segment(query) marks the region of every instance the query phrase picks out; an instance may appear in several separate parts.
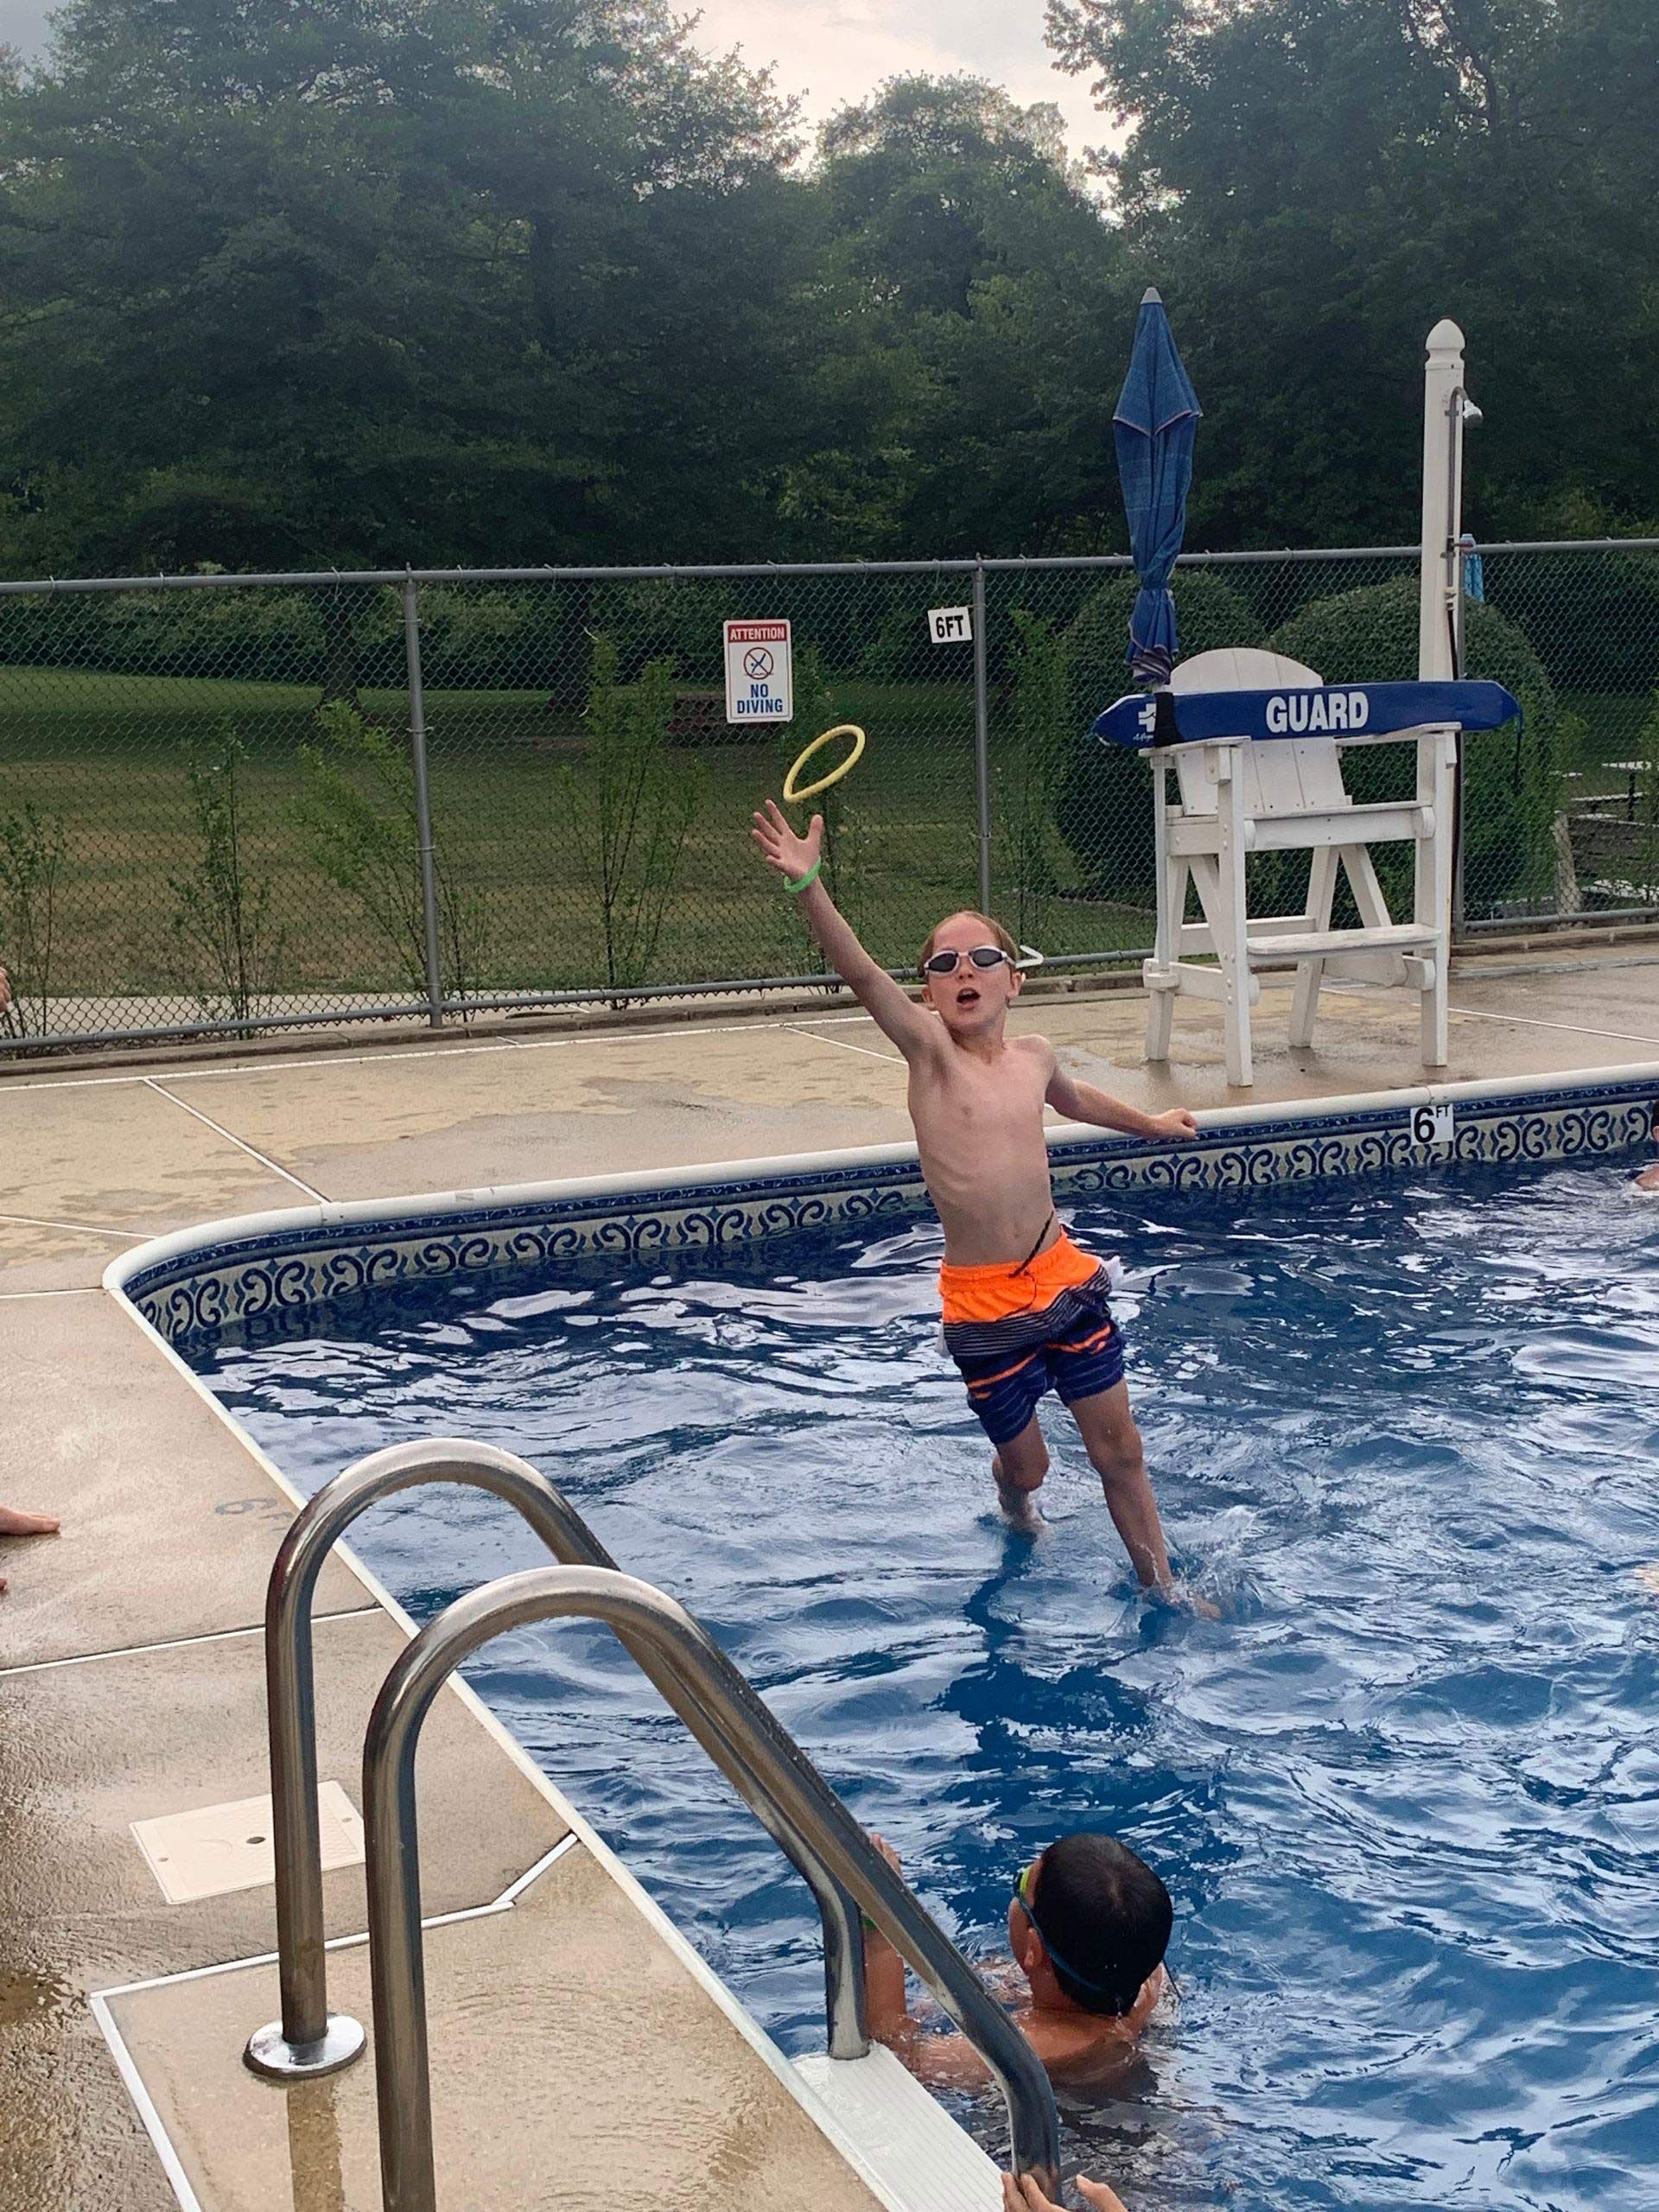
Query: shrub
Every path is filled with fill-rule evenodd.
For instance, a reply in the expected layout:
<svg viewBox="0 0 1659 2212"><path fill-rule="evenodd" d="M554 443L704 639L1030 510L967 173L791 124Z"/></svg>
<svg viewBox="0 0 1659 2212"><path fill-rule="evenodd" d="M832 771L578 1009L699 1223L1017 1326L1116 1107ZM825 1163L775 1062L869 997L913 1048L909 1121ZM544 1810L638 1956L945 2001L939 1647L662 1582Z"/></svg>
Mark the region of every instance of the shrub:
<svg viewBox="0 0 1659 2212"><path fill-rule="evenodd" d="M226 718L209 735L193 739L187 755L185 772L196 846L188 873L166 879L174 900L174 933L185 980L204 1016L247 1019L278 983L284 962L285 935L273 912L270 881L257 875L245 812L242 773L248 749Z"/></svg>
<svg viewBox="0 0 1659 2212"><path fill-rule="evenodd" d="M60 815L41 816L32 801L25 799L21 807L0 818L0 941L10 979L12 1002L1 1025L19 1033L45 1035L48 1026L58 885L67 859L67 840Z"/></svg>
<svg viewBox="0 0 1659 2212"><path fill-rule="evenodd" d="M1484 560L1484 590L1491 604L1524 630L1556 690L1644 695L1659 683L1659 553L1586 551L1490 556Z"/></svg>
<svg viewBox="0 0 1659 2212"><path fill-rule="evenodd" d="M667 741L673 706L673 670L666 659L650 662L632 687L619 682L617 645L601 632L594 638L584 761L563 772L564 803L582 871L594 901L602 931L607 983L618 987L643 982L648 976L703 790L697 763L673 754Z"/></svg>
<svg viewBox="0 0 1659 2212"><path fill-rule="evenodd" d="M1467 674L1502 683L1521 702L1523 721L1465 738L1462 837L1465 911L1472 916L1495 912L1519 899L1529 905L1553 895L1554 864L1553 831L1562 732L1554 688L1527 635L1493 606L1476 602L1466 608ZM1317 670L1326 682L1410 680L1418 666L1418 586L1408 575L1313 601L1273 634L1272 648ZM1413 747L1377 746L1345 751L1343 768L1348 790L1361 803L1406 796L1415 785ZM1392 912L1409 912L1413 861L1409 846L1377 847L1373 856ZM1300 894L1287 886L1262 893L1280 912Z"/></svg>
<svg viewBox="0 0 1659 2212"><path fill-rule="evenodd" d="M582 642L569 636L565 593L555 586L527 584L511 586L425 586L418 604L423 685L429 690L529 690L551 695L557 688L561 671Z"/></svg>
<svg viewBox="0 0 1659 2212"><path fill-rule="evenodd" d="M1083 606L1065 632L1067 720L1073 736L1060 778L1056 808L1057 823L1077 867L1081 887L1092 896L1150 910L1155 900L1152 776L1139 755L1128 748L1099 745L1086 734L1099 712L1130 690L1127 656L1129 618L1138 588L1133 575L1122 575L1099 588ZM1206 570L1178 571L1173 587L1182 658L1221 647L1262 644L1262 627L1248 602L1225 579Z"/></svg>
<svg viewBox="0 0 1659 2212"><path fill-rule="evenodd" d="M257 586L20 597L0 608L0 662L116 673L320 685L329 696L349 696L360 686L402 685L404 665L400 599L395 589L346 583L337 588Z"/></svg>
<svg viewBox="0 0 1659 2212"><path fill-rule="evenodd" d="M1065 643L1047 620L1017 607L1012 615L1017 639L1012 674L1012 746L1007 748L998 780L996 814L1002 844L998 876L1005 887L1000 902L1007 912L1011 894L1014 933L1021 944L1036 940L1044 930L1055 880L1051 848L1058 795L1077 748L1069 705L1069 662Z"/></svg>
<svg viewBox="0 0 1659 2212"><path fill-rule="evenodd" d="M1638 738L1637 757L1641 763L1637 779L1636 820L1640 824L1633 871L1637 881L1649 896L1659 885L1659 691L1655 691Z"/></svg>
<svg viewBox="0 0 1659 2212"><path fill-rule="evenodd" d="M822 877L837 908L855 931L862 932L871 923L868 900L872 822L868 807L858 805L858 778L851 777L793 806L798 828L805 826L815 813L823 817ZM835 724L831 688L818 647L810 644L797 655L794 675L794 717L787 723L755 725L730 733L741 738L770 735L777 753L777 787L780 792L798 757L808 744ZM850 741L842 739L809 765L805 779L810 784L844 756ZM829 974L831 966L815 941L810 939L804 956L806 969ZM799 967L803 956L791 950L791 967Z"/></svg>
<svg viewBox="0 0 1659 2212"><path fill-rule="evenodd" d="M427 986L424 915L421 868L421 830L415 772L408 743L369 723L346 701L337 700L321 708L314 718L312 737L299 748L301 791L295 811L321 874L354 902L378 936L411 996L423 995ZM463 887L447 862L442 847L434 847L433 865L442 978L450 996L476 995L480 989L488 950L488 911L481 893Z"/></svg>
<svg viewBox="0 0 1659 2212"><path fill-rule="evenodd" d="M602 584L594 591L588 624L590 634L602 632L615 646L616 681L626 685L637 682L651 663L667 663L670 677L692 686L712 689L724 685L721 651L723 620L743 611L735 604L734 586L676 578L648 578L620 584Z"/></svg>
<svg viewBox="0 0 1659 2212"><path fill-rule="evenodd" d="M912 588L889 601L878 626L858 653L857 672L867 679L884 683L929 681L961 676L971 666L965 647L954 646L942 657L939 649L930 641L925 610Z"/></svg>

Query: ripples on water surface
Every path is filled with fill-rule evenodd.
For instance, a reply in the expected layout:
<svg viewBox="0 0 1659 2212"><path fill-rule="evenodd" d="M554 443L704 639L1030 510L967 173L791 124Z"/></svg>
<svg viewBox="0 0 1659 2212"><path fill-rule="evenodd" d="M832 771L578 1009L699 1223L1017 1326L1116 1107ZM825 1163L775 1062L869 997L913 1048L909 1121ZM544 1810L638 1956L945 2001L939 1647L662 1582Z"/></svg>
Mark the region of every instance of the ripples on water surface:
<svg viewBox="0 0 1659 2212"><path fill-rule="evenodd" d="M1075 1215L1077 1234L1128 1261L1130 1380L1173 1544L1226 1616L1212 1624L1142 1606L1070 1424L1054 1408L1050 1537L1034 1548L1004 1535L988 1511L985 1450L937 1340L934 1226L647 1262L633 1275L573 1265L340 1307L321 1333L220 1349L210 1378L247 1427L307 1489L367 1448L424 1433L481 1437L523 1452L564 1484L620 1562L696 1610L970 1951L1000 1944L1010 1881L1039 1847L1071 1827L1116 1829L1163 1872L1176 1899L1179 2011L1158 2023L1110 2107L1067 2117L1067 2158L1112 2177L1138 2212L1179 2207L1649 2207L1659 2201L1659 1605L1635 1570L1659 1559L1659 1205L1635 1203L1618 1169L1327 1185L1225 1199L1137 1195ZM806 1892L600 1630L569 1625L504 1638L472 1679L789 2050L820 2042L822 1969ZM419 1618L484 1577L537 1562L535 1544L488 1499L438 1490L382 1509L362 1529L364 1552ZM979 2106L966 2117L995 2151L1001 2114Z"/></svg>

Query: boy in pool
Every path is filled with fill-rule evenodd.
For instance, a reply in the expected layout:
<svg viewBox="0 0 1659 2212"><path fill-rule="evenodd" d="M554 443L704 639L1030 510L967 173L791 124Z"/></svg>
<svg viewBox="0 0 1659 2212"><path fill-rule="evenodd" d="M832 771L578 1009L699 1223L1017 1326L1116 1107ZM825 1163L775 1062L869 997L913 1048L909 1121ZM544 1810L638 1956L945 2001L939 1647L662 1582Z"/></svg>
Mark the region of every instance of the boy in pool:
<svg viewBox="0 0 1659 2212"><path fill-rule="evenodd" d="M1102 1484L1109 1510L1143 1586L1175 1594L1166 1545L1122 1374L1122 1339L1108 1306L1109 1269L1072 1243L1054 1213L1043 1111L1046 1103L1068 1118L1139 1135L1190 1140L1197 1128L1188 1110L1147 1115L1066 1074L1046 1038L1005 1035L1007 1014L1022 985L1014 943L1000 925L974 911L950 914L931 931L921 955L922 1002L918 1005L869 957L817 878L823 821L817 815L803 837L772 803L754 816L754 838L766 859L796 894L817 945L909 1065L908 1100L925 1182L945 1231L945 1257L940 1271L945 1342L963 1376L970 1403L994 1448L992 1469L1003 1514L1012 1527L1033 1534L1045 1525L1034 1501L1050 1463L1036 1408L1052 1387L1069 1407Z"/></svg>
<svg viewBox="0 0 1659 2212"><path fill-rule="evenodd" d="M1173 1918L1170 1897L1160 1878L1128 1847L1108 1834L1080 1834L1062 1838L1039 1854L1020 1877L1007 1909L1008 1942L1027 1987L1014 2019L1057 2082L1082 2090L1094 2078L1114 2073L1128 2056L1167 1986L1163 1962ZM928 2033L906 2009L904 1962L890 1944L867 1923L864 1936L868 2032L890 2048L918 2078L934 2086L975 2088L988 2079L983 2062L963 2037ZM899 1863L891 1847L877 1835L872 1840L896 1872Z"/></svg>

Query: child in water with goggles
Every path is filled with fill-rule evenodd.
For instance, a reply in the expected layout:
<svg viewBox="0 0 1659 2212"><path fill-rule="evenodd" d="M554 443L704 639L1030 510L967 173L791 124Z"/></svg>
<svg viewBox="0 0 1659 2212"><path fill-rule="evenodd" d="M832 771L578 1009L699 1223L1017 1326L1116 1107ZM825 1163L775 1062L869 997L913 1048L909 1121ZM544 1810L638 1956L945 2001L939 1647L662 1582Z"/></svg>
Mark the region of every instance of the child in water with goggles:
<svg viewBox="0 0 1659 2212"><path fill-rule="evenodd" d="M951 914L934 928L921 952L919 1005L868 954L817 879L823 822L816 815L803 837L772 802L754 816L754 842L800 904L817 944L909 1065L908 1099L925 1180L945 1230L945 1255L940 1272L944 1338L994 1451L992 1470L1002 1512L1011 1527L1034 1535L1045 1526L1035 1500L1050 1464L1036 1408L1052 1388L1071 1412L1103 1488L1107 1505L1142 1586L1170 1598L1177 1592L1124 1380L1121 1336L1109 1307L1109 1268L1073 1244L1054 1212L1043 1110L1135 1135L1186 1141L1197 1134L1193 1116L1183 1108L1149 1116L1067 1074L1046 1038L1006 1035L1007 1016L1023 984L1014 943L999 925L975 911Z"/></svg>
<svg viewBox="0 0 1659 2212"><path fill-rule="evenodd" d="M1078 1834L1058 1839L1024 1869L1008 1905L1009 1947L1027 1986L1014 2020L1058 2085L1081 2094L1109 2079L1127 2056L1168 1985L1164 1960L1173 1923L1172 1903L1164 1884L1135 1853L1109 1834ZM988 2078L983 2063L964 2037L929 2033L907 2011L904 1963L887 1939L865 1923L868 2024L872 2037L890 2047L922 2081L937 2087L977 2088ZM1004 2202L1021 2212L1042 2212L1049 2202L1033 2184L1007 2178ZM1103 2183L1081 2183L1087 2202L1107 2212L1122 2212L1118 2198ZM878 1835L871 1839L895 1872L901 1871L892 1847Z"/></svg>

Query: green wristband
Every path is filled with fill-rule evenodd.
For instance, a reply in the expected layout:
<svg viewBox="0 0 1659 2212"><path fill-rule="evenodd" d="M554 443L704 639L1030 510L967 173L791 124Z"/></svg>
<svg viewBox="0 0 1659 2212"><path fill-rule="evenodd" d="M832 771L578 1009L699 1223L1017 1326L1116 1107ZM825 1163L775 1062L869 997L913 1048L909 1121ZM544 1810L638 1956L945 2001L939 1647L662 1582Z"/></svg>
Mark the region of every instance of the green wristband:
<svg viewBox="0 0 1659 2212"><path fill-rule="evenodd" d="M797 881L785 881L785 889L791 895L798 894L817 880L822 865L822 855L813 862L810 869Z"/></svg>

